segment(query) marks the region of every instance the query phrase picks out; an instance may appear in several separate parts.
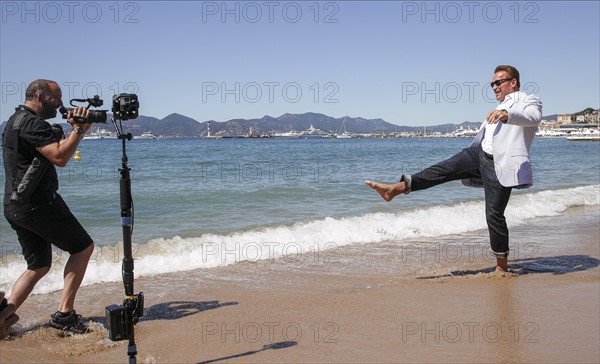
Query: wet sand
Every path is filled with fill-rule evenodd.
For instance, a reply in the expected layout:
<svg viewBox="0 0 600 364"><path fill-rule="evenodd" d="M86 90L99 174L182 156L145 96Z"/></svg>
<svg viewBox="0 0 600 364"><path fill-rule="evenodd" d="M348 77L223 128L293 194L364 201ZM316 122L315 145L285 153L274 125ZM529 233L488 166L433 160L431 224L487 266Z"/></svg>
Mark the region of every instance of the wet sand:
<svg viewBox="0 0 600 364"><path fill-rule="evenodd" d="M513 274L491 273L492 261L480 254L486 246L486 231L454 236L434 242L425 239L400 244L392 241L368 247L355 245L302 256L140 278L135 280L135 292L144 291L147 310L135 329L139 362L159 363L268 362L272 363L447 362L495 363L500 362L587 363L600 362L600 246L599 209L595 207L570 209L560 217L537 219L530 224L511 228L511 238L515 243L509 263ZM23 318L11 339L0 342L0 362L5 363L22 362L110 363L127 361L127 341L115 343L106 339L104 307L122 301L122 283L106 283L82 287L76 303L78 312L90 320L93 333L64 338L57 336L59 331L44 325L59 301L59 292L31 296L18 312Z"/></svg>

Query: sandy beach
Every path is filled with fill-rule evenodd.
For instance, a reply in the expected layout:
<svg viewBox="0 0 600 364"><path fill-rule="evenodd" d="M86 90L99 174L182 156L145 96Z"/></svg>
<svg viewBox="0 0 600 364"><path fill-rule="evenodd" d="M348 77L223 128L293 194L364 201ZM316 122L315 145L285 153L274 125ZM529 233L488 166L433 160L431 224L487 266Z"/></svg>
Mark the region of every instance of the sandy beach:
<svg viewBox="0 0 600 364"><path fill-rule="evenodd" d="M250 363L416 363L449 362L506 363L534 362L555 363L596 363L600 361L600 288L598 207L570 209L561 216L538 219L532 224L511 228L512 240L522 244L513 246L510 260L511 274L499 275L491 272L492 261L481 256L479 247L485 247L487 233L482 231L437 242L422 240L400 246L391 241L368 251L357 245L311 254L268 261L238 263L230 266L140 278L135 281L135 292L143 291L146 297L145 315L136 326L137 361L147 363L211 363L215 362ZM122 283L106 283L82 287L76 303L77 311L89 320L92 333L64 338L45 324L58 303L59 292L31 296L20 309L21 322L10 339L0 342L0 362L5 363L43 362L78 363L111 363L127 361L127 342L112 342L106 339L104 306L122 302ZM465 249L465 242L475 242L472 249Z"/></svg>

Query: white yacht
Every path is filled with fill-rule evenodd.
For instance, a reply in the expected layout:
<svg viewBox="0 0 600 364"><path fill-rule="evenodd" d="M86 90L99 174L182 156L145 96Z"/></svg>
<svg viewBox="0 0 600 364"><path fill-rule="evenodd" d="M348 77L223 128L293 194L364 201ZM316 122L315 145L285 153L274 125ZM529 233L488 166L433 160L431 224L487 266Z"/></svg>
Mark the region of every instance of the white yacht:
<svg viewBox="0 0 600 364"><path fill-rule="evenodd" d="M473 137L477 135L479 130L475 129L470 129L472 128L464 129L461 125L459 128L451 133L452 137Z"/></svg>
<svg viewBox="0 0 600 364"><path fill-rule="evenodd" d="M282 132L271 134L271 137L274 138L296 139L300 138L303 135L299 132L294 130L292 131L286 132Z"/></svg>
<svg viewBox="0 0 600 364"><path fill-rule="evenodd" d="M595 130L591 129L584 129L586 130L575 132L571 132L567 138L568 141L600 141L600 130L598 129Z"/></svg>
<svg viewBox="0 0 600 364"><path fill-rule="evenodd" d="M301 138L306 138L304 139L311 138L332 138L331 134L318 128L315 128L312 123L309 128L301 133Z"/></svg>
<svg viewBox="0 0 600 364"><path fill-rule="evenodd" d="M101 128L96 128L95 130L91 130L88 134L86 134L84 139L90 140L105 139L115 139L117 138L117 134L115 132L111 132L107 130L99 129Z"/></svg>
<svg viewBox="0 0 600 364"><path fill-rule="evenodd" d="M151 133L149 132L145 132L138 136L134 138L137 139L157 139L157 137Z"/></svg>
<svg viewBox="0 0 600 364"><path fill-rule="evenodd" d="M554 129L541 129L536 132L536 137L547 138L562 138L567 136L569 135L565 132L560 130Z"/></svg>

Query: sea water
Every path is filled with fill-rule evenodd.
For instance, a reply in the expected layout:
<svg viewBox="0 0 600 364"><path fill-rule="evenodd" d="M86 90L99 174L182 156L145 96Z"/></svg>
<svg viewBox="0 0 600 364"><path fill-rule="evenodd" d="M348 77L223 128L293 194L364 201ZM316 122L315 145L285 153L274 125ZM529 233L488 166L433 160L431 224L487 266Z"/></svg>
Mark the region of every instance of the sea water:
<svg viewBox="0 0 600 364"><path fill-rule="evenodd" d="M133 249L136 276L149 275L272 259L293 255L320 254L339 247L357 244L366 250L380 242L400 243L414 239L434 239L486 229L482 189L463 187L459 181L398 197L388 204L364 183L365 179L383 182L397 182L402 174L410 174L451 156L472 143L469 138L339 139L261 139L182 139L134 140L126 143L134 208ZM79 147L83 159L58 169L60 187L59 191L75 215L94 239L97 245L83 284L121 280L121 270L123 230L120 221L120 194L119 179L123 153L121 141L116 140L84 140ZM534 186L524 190L514 190L506 214L509 227L535 223L535 219L564 214L568 209L580 206L600 206L600 143L569 142L564 139L536 139L531 152L534 174ZM16 236L3 218L0 224L0 289L9 292L15 279L26 268ZM52 272L36 286L35 293L45 293L62 288L62 268L67 255L55 250Z"/></svg>

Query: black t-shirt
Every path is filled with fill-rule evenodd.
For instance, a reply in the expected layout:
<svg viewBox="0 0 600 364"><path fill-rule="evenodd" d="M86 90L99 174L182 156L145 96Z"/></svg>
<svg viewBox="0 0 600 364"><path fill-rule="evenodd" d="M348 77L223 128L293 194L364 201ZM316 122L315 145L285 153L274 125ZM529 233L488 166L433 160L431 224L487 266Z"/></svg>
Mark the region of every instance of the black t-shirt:
<svg viewBox="0 0 600 364"><path fill-rule="evenodd" d="M3 142L3 155L5 179L4 205L9 204L11 195L14 189L20 182L27 169L31 164L33 159L37 157L41 160L47 159L35 149L56 142L55 135L50 124L43 119L36 115L34 111L25 106L21 105L6 124L2 138ZM29 200L33 204L51 200L58 189L58 181L56 169L50 164ZM16 135L18 131L13 131L13 124L18 114L23 112L27 114L21 123L18 132L18 141ZM13 182L13 174L15 170L15 161L16 163L16 180ZM17 154L15 159L15 149Z"/></svg>

